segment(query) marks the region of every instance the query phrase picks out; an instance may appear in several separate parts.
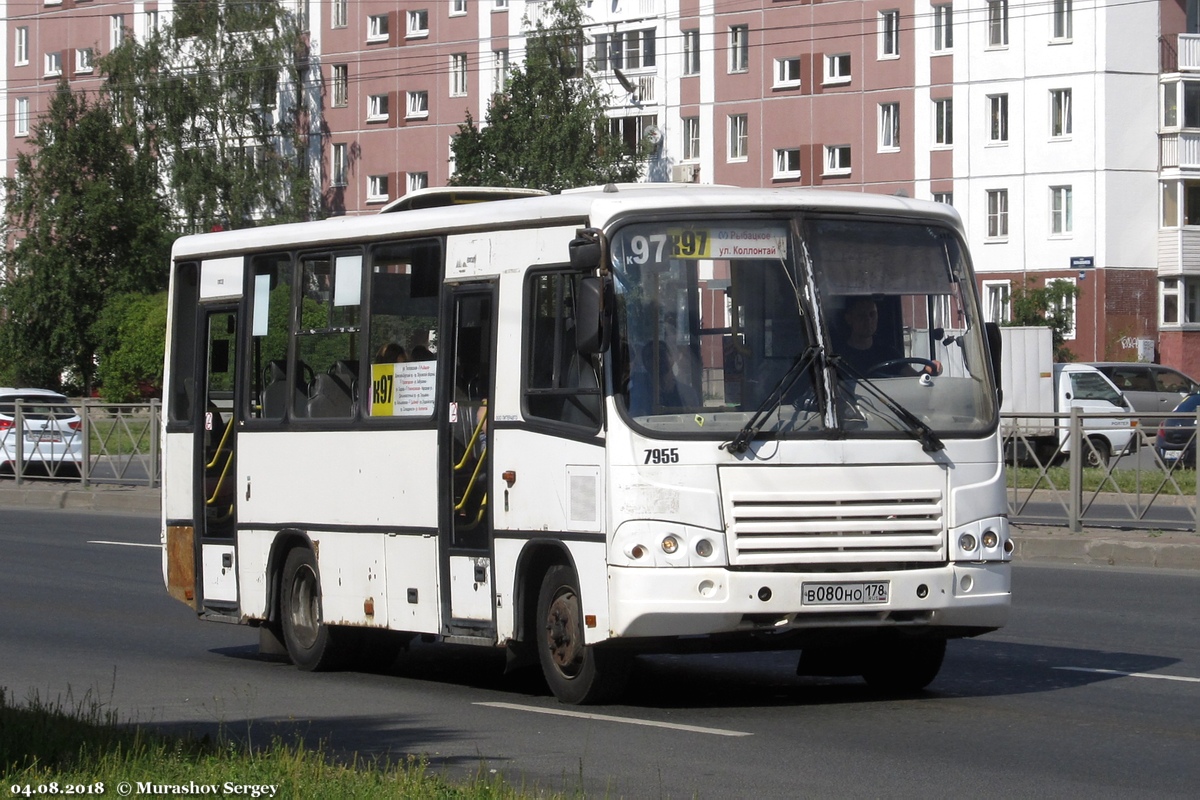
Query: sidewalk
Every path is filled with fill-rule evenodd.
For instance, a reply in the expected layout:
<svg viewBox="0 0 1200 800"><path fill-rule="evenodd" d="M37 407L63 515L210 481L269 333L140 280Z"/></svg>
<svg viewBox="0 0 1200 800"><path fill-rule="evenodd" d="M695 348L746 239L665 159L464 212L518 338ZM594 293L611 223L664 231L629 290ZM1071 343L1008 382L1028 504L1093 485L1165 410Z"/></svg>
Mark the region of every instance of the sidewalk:
<svg viewBox="0 0 1200 800"><path fill-rule="evenodd" d="M1085 528L1081 533L1073 533L1064 527L1021 524L1013 522L1014 560L1043 562L1195 570L1200 570L1200 535L1190 531L1129 530L1102 528ZM52 508L83 511L114 512L158 516L161 491L142 487L100 485L84 488L76 484L57 484L47 481L29 481L18 487L13 480L1 480L0 485L0 508Z"/></svg>

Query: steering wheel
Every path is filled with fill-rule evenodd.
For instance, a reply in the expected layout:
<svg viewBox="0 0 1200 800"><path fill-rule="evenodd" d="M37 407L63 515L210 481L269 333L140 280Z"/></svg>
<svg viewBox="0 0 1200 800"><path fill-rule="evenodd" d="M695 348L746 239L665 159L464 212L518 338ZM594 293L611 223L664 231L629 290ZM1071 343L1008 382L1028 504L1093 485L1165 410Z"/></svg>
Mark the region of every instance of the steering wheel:
<svg viewBox="0 0 1200 800"><path fill-rule="evenodd" d="M885 361L870 367L865 373L868 377L882 375L903 366L918 366L922 368L918 372L924 372L934 376L940 375L942 371L941 363L934 360L917 357L903 357Z"/></svg>

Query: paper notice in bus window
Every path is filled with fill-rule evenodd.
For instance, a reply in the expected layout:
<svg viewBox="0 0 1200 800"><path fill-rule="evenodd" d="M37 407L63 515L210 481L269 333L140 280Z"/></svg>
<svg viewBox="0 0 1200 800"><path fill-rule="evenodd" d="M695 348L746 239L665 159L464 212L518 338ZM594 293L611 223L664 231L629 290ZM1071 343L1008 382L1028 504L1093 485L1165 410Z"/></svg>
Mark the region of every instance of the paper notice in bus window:
<svg viewBox="0 0 1200 800"><path fill-rule="evenodd" d="M397 417L431 416L434 411L436 380L436 362L432 361L372 365L372 400L371 415Z"/></svg>

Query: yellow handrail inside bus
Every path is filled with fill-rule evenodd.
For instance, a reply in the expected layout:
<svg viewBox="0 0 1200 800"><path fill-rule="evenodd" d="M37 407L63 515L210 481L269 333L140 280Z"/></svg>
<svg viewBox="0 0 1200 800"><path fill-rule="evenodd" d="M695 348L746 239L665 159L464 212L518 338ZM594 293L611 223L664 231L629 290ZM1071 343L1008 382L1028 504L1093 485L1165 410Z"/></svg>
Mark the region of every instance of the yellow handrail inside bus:
<svg viewBox="0 0 1200 800"><path fill-rule="evenodd" d="M206 471L214 468L224 453L225 461L213 490L211 497L206 498L205 504L209 506L213 505L220 494L229 472L232 463L233 455L232 450L227 451L225 446L231 434L233 427L233 419L232 416L226 425L219 444L211 461L205 465Z"/></svg>

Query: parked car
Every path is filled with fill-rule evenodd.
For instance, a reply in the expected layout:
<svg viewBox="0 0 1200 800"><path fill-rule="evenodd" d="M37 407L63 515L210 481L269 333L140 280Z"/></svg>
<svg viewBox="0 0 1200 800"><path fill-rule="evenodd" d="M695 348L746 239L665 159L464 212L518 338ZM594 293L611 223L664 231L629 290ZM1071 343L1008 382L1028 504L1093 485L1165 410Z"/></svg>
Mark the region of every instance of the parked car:
<svg viewBox="0 0 1200 800"><path fill-rule="evenodd" d="M25 471L53 476L66 475L78 475L82 458L82 420L65 396L53 391L31 388L0 388L0 472L13 474L18 456L22 458ZM20 421L16 416L20 400Z"/></svg>
<svg viewBox="0 0 1200 800"><path fill-rule="evenodd" d="M1187 396L1174 410L1184 416L1168 418L1162 421L1158 428L1155 446L1159 458L1168 465L1177 462L1185 467L1195 468L1196 464L1197 409L1200 408L1200 393L1194 393Z"/></svg>
<svg viewBox="0 0 1200 800"><path fill-rule="evenodd" d="M1136 412L1149 413L1163 413L1171 411L1189 394L1200 392L1200 384L1188 376L1176 370L1157 364L1130 362L1103 362L1092 364L1109 378L1121 391ZM1141 423L1152 430L1160 420L1145 420Z"/></svg>

